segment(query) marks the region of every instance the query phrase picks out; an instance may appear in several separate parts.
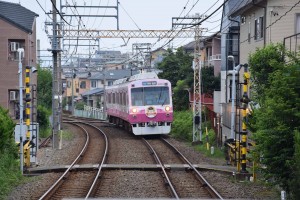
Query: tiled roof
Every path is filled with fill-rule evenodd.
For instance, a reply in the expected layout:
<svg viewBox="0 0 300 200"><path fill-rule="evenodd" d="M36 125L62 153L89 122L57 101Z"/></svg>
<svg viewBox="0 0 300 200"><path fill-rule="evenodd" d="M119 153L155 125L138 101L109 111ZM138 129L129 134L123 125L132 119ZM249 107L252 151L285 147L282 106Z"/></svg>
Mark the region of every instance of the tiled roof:
<svg viewBox="0 0 300 200"><path fill-rule="evenodd" d="M84 96L88 96L91 95L100 94L104 93L104 89L102 88L96 88L85 92L80 95Z"/></svg>
<svg viewBox="0 0 300 200"><path fill-rule="evenodd" d="M5 20L10 23L27 32L30 33L32 32L33 23L36 16L37 17L39 15L27 9L19 4L2 1L0 1L0 18Z"/></svg>
<svg viewBox="0 0 300 200"><path fill-rule="evenodd" d="M108 80L115 80L127 77L130 77L132 72L132 76L133 75L138 73L138 71L134 70L133 69L131 73L131 70L129 69L121 69L117 70L113 70L105 71L105 79ZM104 78L103 74L104 73L100 72L96 74L91 76L89 79L96 80L103 80Z"/></svg>

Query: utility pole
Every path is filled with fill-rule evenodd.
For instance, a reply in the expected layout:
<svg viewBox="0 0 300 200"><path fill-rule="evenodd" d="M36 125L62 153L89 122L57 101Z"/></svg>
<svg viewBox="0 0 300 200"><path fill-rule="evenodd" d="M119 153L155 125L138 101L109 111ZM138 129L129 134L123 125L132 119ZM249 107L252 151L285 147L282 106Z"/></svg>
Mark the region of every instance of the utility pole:
<svg viewBox="0 0 300 200"><path fill-rule="evenodd" d="M195 37L194 56L193 66L194 72L194 79L193 112L193 142L198 142L202 143L202 129L201 127L202 123L202 118L201 113L202 109L201 94L201 74L200 53L200 41L202 30L200 27L199 21L202 19L202 15L196 14L195 16L187 17L173 17L172 20L172 28L180 26L186 27L187 26L194 26ZM190 22L186 22L186 20L192 20L193 23ZM180 23L178 21L181 19Z"/></svg>
<svg viewBox="0 0 300 200"><path fill-rule="evenodd" d="M53 27L52 48L51 50L53 55L53 62L52 93L52 133L53 145L53 149L57 149L59 146L59 137L61 112L60 110L61 88L60 90L61 85L59 81L60 79L60 73L61 69L59 61L60 49L60 44L58 34L59 27L57 21L57 20L56 0L52 0L52 15L53 21L52 23Z"/></svg>

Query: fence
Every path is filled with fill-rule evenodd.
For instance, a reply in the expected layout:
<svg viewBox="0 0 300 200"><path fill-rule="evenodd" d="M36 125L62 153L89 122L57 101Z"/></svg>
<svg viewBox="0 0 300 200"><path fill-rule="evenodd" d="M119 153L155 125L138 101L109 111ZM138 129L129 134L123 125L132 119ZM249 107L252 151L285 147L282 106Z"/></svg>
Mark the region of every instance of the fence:
<svg viewBox="0 0 300 200"><path fill-rule="evenodd" d="M300 33L299 33L292 35L284 38L283 43L284 46L286 50L290 51L291 52L295 55L299 52L299 46L298 41L300 38Z"/></svg>
<svg viewBox="0 0 300 200"><path fill-rule="evenodd" d="M85 110L79 110L75 109L74 112L74 116L90 118L96 119L105 120L105 118L106 118L104 114L103 109L87 106L85 104L84 109Z"/></svg>

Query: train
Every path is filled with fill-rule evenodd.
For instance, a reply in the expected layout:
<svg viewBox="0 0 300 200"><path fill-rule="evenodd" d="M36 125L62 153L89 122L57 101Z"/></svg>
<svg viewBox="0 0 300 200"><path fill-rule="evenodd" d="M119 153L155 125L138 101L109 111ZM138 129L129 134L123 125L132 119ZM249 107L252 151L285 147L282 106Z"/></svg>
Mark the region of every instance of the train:
<svg viewBox="0 0 300 200"><path fill-rule="evenodd" d="M125 78L114 81L112 85L106 87L105 91L106 111L109 122L124 127L127 131L131 132L135 135L156 135L169 134L171 130L171 125L173 121L173 114L172 93L170 81L164 79L160 79L155 72L144 72Z"/></svg>

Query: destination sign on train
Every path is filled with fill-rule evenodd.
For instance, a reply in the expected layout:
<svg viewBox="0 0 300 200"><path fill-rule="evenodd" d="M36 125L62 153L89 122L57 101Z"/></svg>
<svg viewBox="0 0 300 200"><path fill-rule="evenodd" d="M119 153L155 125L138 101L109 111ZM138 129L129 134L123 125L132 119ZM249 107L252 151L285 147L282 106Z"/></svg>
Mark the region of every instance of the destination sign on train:
<svg viewBox="0 0 300 200"><path fill-rule="evenodd" d="M142 82L143 87L144 86L153 85L157 85L157 82L155 81L149 81L145 82Z"/></svg>

